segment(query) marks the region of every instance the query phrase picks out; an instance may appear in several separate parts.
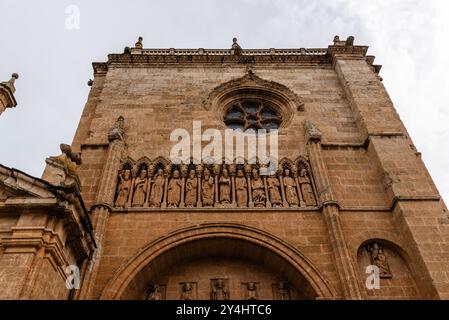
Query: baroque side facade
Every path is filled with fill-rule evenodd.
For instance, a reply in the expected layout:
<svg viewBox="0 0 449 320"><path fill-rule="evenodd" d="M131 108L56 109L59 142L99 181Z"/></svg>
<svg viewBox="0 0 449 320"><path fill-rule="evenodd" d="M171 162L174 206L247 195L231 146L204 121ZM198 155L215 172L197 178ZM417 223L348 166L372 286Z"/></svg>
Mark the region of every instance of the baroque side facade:
<svg viewBox="0 0 449 320"><path fill-rule="evenodd" d="M36 178L16 169L0 166L0 299L69 299L232 300L237 299L286 300L309 299L449 299L449 219L446 207L421 158L398 115L379 76L380 66L374 64L374 57L367 55L368 47L355 45L353 36L343 41L336 37L328 48L306 49L243 49L234 38L231 49L144 49L142 39L119 54L109 54L107 62L93 63L94 76L87 102L71 145L61 144L61 155L48 157L42 178ZM225 137L225 129L278 129L278 165L275 171L262 171L270 165L246 157L214 163L191 156L179 164L169 156L175 142L169 139L174 129L181 128L191 131L194 122L200 121L203 130L216 129ZM200 135L192 133L189 139L206 147ZM374 273L379 282L376 288L368 286Z"/></svg>

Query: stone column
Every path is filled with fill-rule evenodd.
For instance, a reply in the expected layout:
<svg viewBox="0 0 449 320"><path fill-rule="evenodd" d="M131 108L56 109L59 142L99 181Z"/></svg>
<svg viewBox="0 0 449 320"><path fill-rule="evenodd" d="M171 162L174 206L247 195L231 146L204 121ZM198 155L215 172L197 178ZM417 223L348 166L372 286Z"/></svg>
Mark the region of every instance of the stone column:
<svg viewBox="0 0 449 320"><path fill-rule="evenodd" d="M150 207L149 206L149 201L152 184L152 181L155 173L155 169L154 165L150 164L148 168L148 180L146 194L144 206L146 208Z"/></svg>
<svg viewBox="0 0 449 320"><path fill-rule="evenodd" d="M267 182L267 174L266 176L267 172L268 174L267 165L262 165L262 168L264 168L264 170L260 170L264 173L266 174L262 175L262 181L263 179L265 193L266 199L266 207L269 208L271 207L271 202L270 202L268 189Z"/></svg>
<svg viewBox="0 0 449 320"><path fill-rule="evenodd" d="M307 148L310 160L310 164L313 172L319 197L318 201L321 206L322 213L327 226L330 243L332 247L337 272L339 277L345 299L362 299L361 291L358 285L357 275L348 250L341 224L339 213L339 207L337 202L335 201L329 180L326 166L321 151L321 133L316 126L306 120L305 125Z"/></svg>
<svg viewBox="0 0 449 320"><path fill-rule="evenodd" d="M132 202L134 191L134 187L136 179L137 172L134 172L132 175L131 183L131 187L127 202L125 206L125 208L131 208L132 206Z"/></svg>
<svg viewBox="0 0 449 320"><path fill-rule="evenodd" d="M185 207L185 187L186 177L188 173L188 168L185 164L181 166L181 170L180 170L182 182L181 191L181 196L179 208L183 208Z"/></svg>
<svg viewBox="0 0 449 320"><path fill-rule="evenodd" d="M280 188L281 192L282 202L283 207L289 207L289 205L286 199L284 183L283 182L283 169L281 168L279 168L279 170L277 174L278 175L278 179L280 183Z"/></svg>
<svg viewBox="0 0 449 320"><path fill-rule="evenodd" d="M247 183L248 201L248 206L249 208L253 208L254 207L254 203L252 197L252 186L251 182L252 166L248 164L249 165L245 165L244 170L246 175Z"/></svg>
<svg viewBox="0 0 449 320"><path fill-rule="evenodd" d="M214 207L219 207L220 203L219 198L219 177L221 170L220 171L220 166L217 164L213 166L214 180L215 201Z"/></svg>
<svg viewBox="0 0 449 320"><path fill-rule="evenodd" d="M235 184L236 166L235 164L231 164L228 168L229 168L229 172L231 177L231 184L232 198L231 207L235 208L236 206L237 208L236 195Z"/></svg>
<svg viewBox="0 0 449 320"><path fill-rule="evenodd" d="M292 168L292 174L295 181L297 191L300 203L300 206L301 208L306 207L306 204L303 198L302 194L301 189L298 178L298 169L296 166Z"/></svg>
<svg viewBox="0 0 449 320"><path fill-rule="evenodd" d="M198 208L202 207L202 180L203 166L200 164L196 166L197 180L198 181L197 185L198 189L197 196L198 197L197 206Z"/></svg>
<svg viewBox="0 0 449 320"><path fill-rule="evenodd" d="M92 208L92 213L91 213L97 248L89 265L81 287L81 291L79 295L79 299L92 299L92 293L98 272L103 245L104 238L108 219L113 205L118 173L120 166L120 161L123 157L125 148L124 135L124 121L123 117L119 117L115 125L110 132L108 136L109 144L107 156L105 163L96 198L96 203Z"/></svg>
<svg viewBox="0 0 449 320"><path fill-rule="evenodd" d="M163 199L161 204L161 208L167 208L167 204L168 188L169 179L172 169L170 164L164 167L164 178L165 176L164 182L164 186Z"/></svg>

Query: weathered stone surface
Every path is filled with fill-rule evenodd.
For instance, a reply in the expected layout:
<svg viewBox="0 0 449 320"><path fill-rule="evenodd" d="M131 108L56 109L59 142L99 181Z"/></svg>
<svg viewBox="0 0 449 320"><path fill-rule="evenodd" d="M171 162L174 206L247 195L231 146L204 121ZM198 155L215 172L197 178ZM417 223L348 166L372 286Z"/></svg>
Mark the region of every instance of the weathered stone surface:
<svg viewBox="0 0 449 320"><path fill-rule="evenodd" d="M94 63L95 78L71 148L81 153L82 163L77 167L82 199L92 221L97 247L83 266L81 288L72 298L89 299L174 299L188 298L207 299L229 298L292 299L449 299L449 221L446 208L398 116L378 75L380 67L373 64L373 57L366 57L367 46L355 46L353 37L341 42L337 37L328 49L244 50L235 42L231 49L218 50L198 49L143 49L141 40L123 54L111 54L107 63ZM253 166L233 164L226 166L209 166L205 163L180 166L169 162L170 134L176 127L192 131L192 121L202 121L203 130L210 128L225 131L224 115L229 103L246 97L268 101L282 118L279 133L280 170L259 180ZM49 263L36 261L42 254L37 244L27 251L18 251L9 240L0 245L0 284L7 284L1 298L59 298L66 291L61 286L61 276L51 272ZM14 235L36 239L45 237L23 227L48 227L48 213L13 211L7 208L30 208L32 200L21 200L23 180L13 181L5 174L0 186L0 239L15 239ZM379 289L368 290L366 268L373 264L383 269ZM56 234L64 240L72 231L59 226ZM39 188L40 198L46 198L45 188ZM37 282L28 283L34 273ZM126 179L128 189L120 187Z"/></svg>

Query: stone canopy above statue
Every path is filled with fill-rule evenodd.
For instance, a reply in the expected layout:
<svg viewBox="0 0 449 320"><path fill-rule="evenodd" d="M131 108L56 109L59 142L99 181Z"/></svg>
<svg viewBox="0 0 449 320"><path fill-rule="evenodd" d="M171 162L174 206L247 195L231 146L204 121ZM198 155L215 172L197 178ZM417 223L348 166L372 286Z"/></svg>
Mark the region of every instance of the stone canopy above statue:
<svg viewBox="0 0 449 320"><path fill-rule="evenodd" d="M307 158L300 157L294 161L284 159L280 161L277 172L266 175L261 174L263 166L245 163L239 164L234 163L218 165L200 164L187 164L177 165L164 158L159 158L152 160L145 157L136 162L129 158L122 160L122 164L117 176L117 185L114 205L115 209L138 208L316 208L317 204L315 186Z"/></svg>

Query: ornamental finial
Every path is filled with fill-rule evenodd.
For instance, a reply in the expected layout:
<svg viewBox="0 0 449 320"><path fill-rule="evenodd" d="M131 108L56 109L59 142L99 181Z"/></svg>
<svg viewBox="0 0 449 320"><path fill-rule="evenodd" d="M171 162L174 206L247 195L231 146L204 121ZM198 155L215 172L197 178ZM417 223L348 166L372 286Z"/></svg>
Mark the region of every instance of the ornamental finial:
<svg viewBox="0 0 449 320"><path fill-rule="evenodd" d="M231 49L231 54L237 55L241 55L242 53L242 49L239 44L238 45L237 38L235 37L232 39L233 43Z"/></svg>
<svg viewBox="0 0 449 320"><path fill-rule="evenodd" d="M135 48L142 49L143 47L143 39L140 35L138 38L138 40L135 44Z"/></svg>

